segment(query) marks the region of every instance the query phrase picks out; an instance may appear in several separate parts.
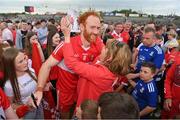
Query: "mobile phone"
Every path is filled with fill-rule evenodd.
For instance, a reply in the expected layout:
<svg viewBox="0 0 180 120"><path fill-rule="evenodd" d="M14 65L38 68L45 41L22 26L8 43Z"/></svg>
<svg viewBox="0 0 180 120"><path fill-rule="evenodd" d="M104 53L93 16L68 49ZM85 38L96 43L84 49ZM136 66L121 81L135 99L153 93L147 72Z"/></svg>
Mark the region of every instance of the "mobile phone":
<svg viewBox="0 0 180 120"><path fill-rule="evenodd" d="M35 97L33 93L31 93L31 97L33 100L34 105L35 103L36 108L38 108L38 107Z"/></svg>

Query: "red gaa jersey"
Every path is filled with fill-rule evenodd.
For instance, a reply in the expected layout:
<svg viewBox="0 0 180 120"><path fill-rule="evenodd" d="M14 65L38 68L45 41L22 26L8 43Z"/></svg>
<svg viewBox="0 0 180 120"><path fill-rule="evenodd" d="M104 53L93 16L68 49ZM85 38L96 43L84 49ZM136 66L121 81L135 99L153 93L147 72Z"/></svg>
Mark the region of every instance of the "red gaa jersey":
<svg viewBox="0 0 180 120"><path fill-rule="evenodd" d="M58 76L59 80L57 82L57 88L64 92L69 92L67 93L74 92L76 90L77 86L78 79L79 77L70 69L66 66L64 62L63 51L63 44L64 44L63 42L59 44L53 52L52 55L56 60L60 61L58 65L59 69L59 74ZM73 49L75 52L77 58L81 61L86 62L84 63L89 63L93 62L93 61L101 52L101 50L104 45L102 42L103 41L99 38L96 39L94 43L91 44L89 48L83 48L81 40L80 35L71 38L71 44L73 45ZM68 50L67 51L68 53Z"/></svg>
<svg viewBox="0 0 180 120"><path fill-rule="evenodd" d="M95 64L93 65L87 64L78 60L75 56L74 58L75 53L72 48L73 45L69 43L64 45L64 49L63 54L64 54L65 62L69 68L73 69L73 71L77 73L79 76L80 77L78 81L78 95L77 106L79 106L85 99L89 99L97 101L100 95L105 92L109 92L113 90L113 87L112 87L115 81L117 81L117 77L106 67L100 64Z"/></svg>

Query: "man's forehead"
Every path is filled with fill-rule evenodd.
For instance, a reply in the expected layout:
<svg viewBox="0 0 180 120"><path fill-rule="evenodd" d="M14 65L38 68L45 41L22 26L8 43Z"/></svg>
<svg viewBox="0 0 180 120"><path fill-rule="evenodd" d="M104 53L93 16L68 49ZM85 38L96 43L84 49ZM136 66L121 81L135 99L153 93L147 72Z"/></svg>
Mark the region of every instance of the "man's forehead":
<svg viewBox="0 0 180 120"><path fill-rule="evenodd" d="M148 34L144 34L143 37L151 37L153 35Z"/></svg>
<svg viewBox="0 0 180 120"><path fill-rule="evenodd" d="M86 24L86 28L87 26L91 27L95 27L100 28L102 26L100 24L92 23L88 23L90 24Z"/></svg>
<svg viewBox="0 0 180 120"><path fill-rule="evenodd" d="M26 23L22 23L22 25L29 25Z"/></svg>
<svg viewBox="0 0 180 120"><path fill-rule="evenodd" d="M132 25L132 22L128 21L124 23L126 24L124 25Z"/></svg>
<svg viewBox="0 0 180 120"><path fill-rule="evenodd" d="M93 17L92 15L88 17L86 21L86 23L96 23L100 24L100 19L98 17L94 16Z"/></svg>
<svg viewBox="0 0 180 120"><path fill-rule="evenodd" d="M143 36L152 36L153 34L153 32L146 32L148 33L144 33Z"/></svg>
<svg viewBox="0 0 180 120"><path fill-rule="evenodd" d="M124 25L122 24L118 24L114 27L122 27Z"/></svg>

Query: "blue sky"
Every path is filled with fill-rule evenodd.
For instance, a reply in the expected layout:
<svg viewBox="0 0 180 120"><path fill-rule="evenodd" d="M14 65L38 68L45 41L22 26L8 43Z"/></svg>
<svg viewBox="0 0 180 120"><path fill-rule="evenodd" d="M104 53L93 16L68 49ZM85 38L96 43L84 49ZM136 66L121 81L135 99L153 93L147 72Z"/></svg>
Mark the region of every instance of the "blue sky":
<svg viewBox="0 0 180 120"><path fill-rule="evenodd" d="M97 10L110 11L117 9L130 9L135 10L139 12L142 12L150 14L154 14L156 15L161 14L165 15L174 14L174 13L180 15L180 0L0 0L0 13L13 12L23 12L24 10L24 6L34 6L35 8L35 12L38 13L43 13L47 12L54 13L58 11L62 11L66 12L67 10L72 8L78 10L85 10L89 8L90 7Z"/></svg>

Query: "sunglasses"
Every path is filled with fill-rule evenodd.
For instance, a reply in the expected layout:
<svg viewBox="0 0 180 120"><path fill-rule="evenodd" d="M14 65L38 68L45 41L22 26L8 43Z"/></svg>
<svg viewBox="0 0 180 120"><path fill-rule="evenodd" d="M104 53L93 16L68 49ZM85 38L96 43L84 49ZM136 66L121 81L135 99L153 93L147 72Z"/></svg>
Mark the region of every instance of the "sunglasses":
<svg viewBox="0 0 180 120"><path fill-rule="evenodd" d="M117 40L114 40L112 43L112 47L116 46L117 47L123 47L124 43Z"/></svg>

